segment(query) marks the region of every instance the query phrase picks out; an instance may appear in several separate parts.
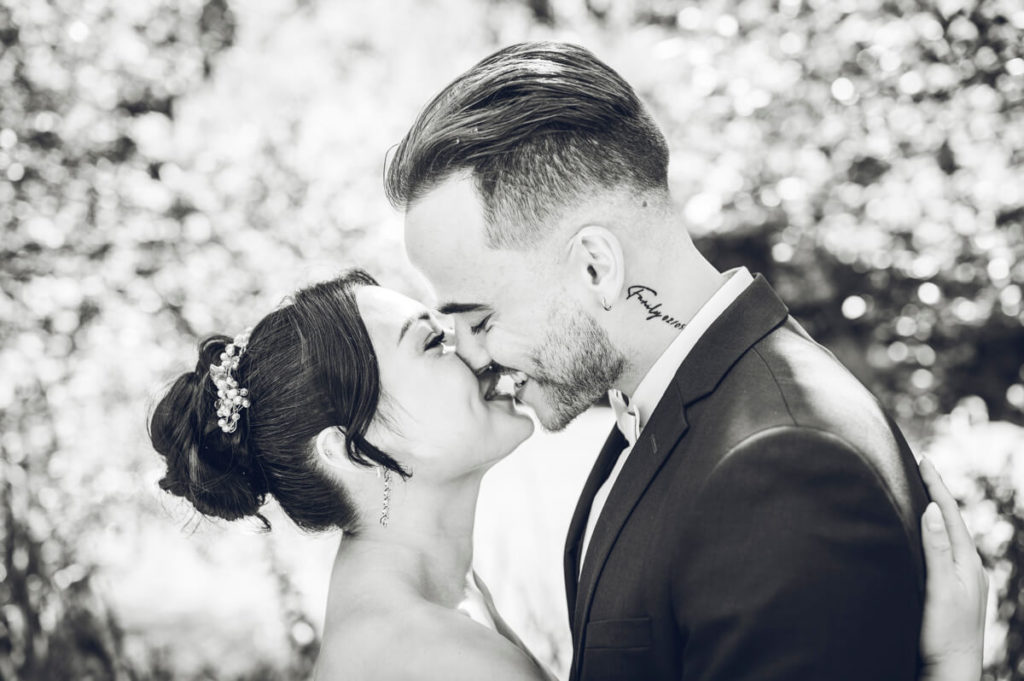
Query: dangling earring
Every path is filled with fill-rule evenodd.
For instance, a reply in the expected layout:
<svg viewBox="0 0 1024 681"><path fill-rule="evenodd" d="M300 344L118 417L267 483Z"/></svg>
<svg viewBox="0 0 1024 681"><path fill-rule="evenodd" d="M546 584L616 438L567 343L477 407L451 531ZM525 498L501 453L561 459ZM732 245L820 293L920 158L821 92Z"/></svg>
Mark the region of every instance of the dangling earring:
<svg viewBox="0 0 1024 681"><path fill-rule="evenodd" d="M382 510L379 520L380 525L386 528L389 523L391 487L391 470L388 468L383 468L383 480L384 492ZM377 472L380 473L380 467Z"/></svg>
<svg viewBox="0 0 1024 681"><path fill-rule="evenodd" d="M606 298L602 296L601 301L602 306L605 311L610 311L613 307L607 303Z"/></svg>

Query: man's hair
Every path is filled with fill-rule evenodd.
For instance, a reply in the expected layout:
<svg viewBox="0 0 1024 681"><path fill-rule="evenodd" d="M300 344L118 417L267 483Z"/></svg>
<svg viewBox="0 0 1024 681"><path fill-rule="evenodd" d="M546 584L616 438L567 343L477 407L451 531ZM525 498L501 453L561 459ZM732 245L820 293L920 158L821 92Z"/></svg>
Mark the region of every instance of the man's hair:
<svg viewBox="0 0 1024 681"><path fill-rule="evenodd" d="M525 248L539 241L545 235L544 226L562 211L586 199L592 190L624 188L636 194L667 190L668 149L664 136L630 85L616 72L583 47L555 42L534 42L511 45L487 57L452 82L427 105L398 146L385 170L385 190L391 205L404 210L453 174L470 170L485 211L488 244L495 248Z"/></svg>

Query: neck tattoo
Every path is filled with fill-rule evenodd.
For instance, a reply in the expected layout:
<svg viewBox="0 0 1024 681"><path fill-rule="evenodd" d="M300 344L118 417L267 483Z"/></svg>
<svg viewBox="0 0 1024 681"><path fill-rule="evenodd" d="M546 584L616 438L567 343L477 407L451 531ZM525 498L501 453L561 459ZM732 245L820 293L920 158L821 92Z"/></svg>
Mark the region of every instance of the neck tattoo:
<svg viewBox="0 0 1024 681"><path fill-rule="evenodd" d="M647 321L655 320L666 324L678 330L685 328L685 323L661 311L662 303L653 301L658 295L657 291L647 286L641 285L632 285L627 290L627 300L636 299L645 310Z"/></svg>

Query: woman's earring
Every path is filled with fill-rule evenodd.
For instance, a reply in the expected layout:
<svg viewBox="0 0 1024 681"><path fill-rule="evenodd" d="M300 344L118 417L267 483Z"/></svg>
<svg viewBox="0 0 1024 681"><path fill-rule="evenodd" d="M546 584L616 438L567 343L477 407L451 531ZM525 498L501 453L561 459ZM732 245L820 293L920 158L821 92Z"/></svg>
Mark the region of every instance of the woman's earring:
<svg viewBox="0 0 1024 681"><path fill-rule="evenodd" d="M383 477L384 493L382 511L379 520L380 525L386 528L389 523L391 487L391 470L388 468L383 468ZM381 470L378 467L378 472Z"/></svg>
<svg viewBox="0 0 1024 681"><path fill-rule="evenodd" d="M602 306L605 311L610 311L613 307L607 303L606 298L602 296L601 301Z"/></svg>

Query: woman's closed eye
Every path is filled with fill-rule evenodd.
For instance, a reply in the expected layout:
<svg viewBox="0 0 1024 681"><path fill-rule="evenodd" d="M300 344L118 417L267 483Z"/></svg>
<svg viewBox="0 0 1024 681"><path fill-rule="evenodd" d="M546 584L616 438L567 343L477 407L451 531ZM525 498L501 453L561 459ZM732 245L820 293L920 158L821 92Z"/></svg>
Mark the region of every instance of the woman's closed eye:
<svg viewBox="0 0 1024 681"><path fill-rule="evenodd" d="M443 329L432 333L425 338L424 351L429 351L446 345L448 340L448 335Z"/></svg>

